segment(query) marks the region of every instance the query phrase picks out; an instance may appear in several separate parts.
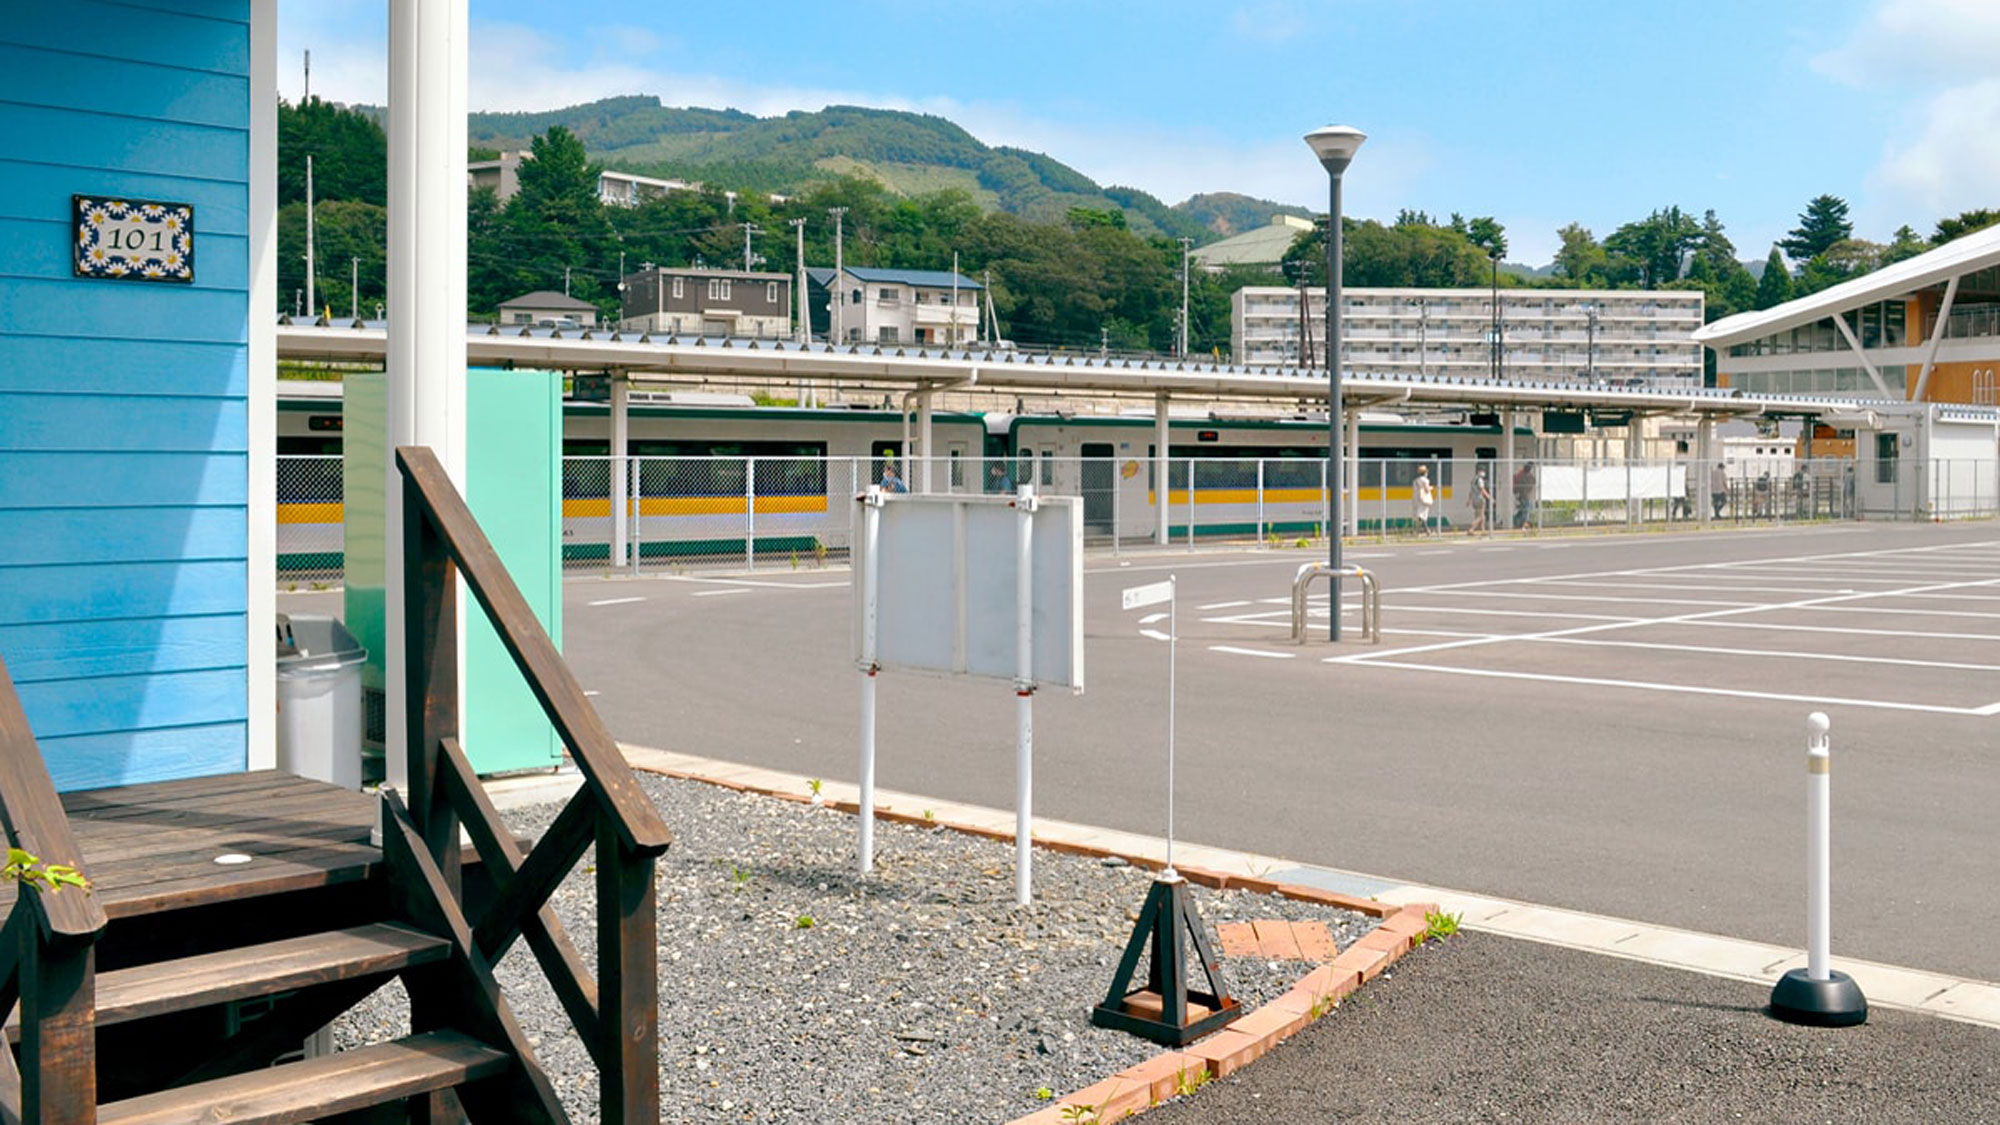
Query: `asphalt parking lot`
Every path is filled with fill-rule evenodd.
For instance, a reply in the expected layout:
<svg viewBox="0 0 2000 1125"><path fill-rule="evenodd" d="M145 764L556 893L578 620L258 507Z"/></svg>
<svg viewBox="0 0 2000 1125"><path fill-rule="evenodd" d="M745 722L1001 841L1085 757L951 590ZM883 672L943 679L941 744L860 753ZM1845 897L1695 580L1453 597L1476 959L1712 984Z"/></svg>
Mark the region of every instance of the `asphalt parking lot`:
<svg viewBox="0 0 2000 1125"><path fill-rule="evenodd" d="M1492 538L1355 546L1347 554L1382 576L1384 635L1379 645L1360 642L1350 591L1347 640L1326 642L1323 595L1306 646L1288 643L1290 576L1312 551L1170 551L1091 557L1086 568L1086 693L1039 692L1035 706L1036 813L1157 835L1165 826L1166 645L1158 608L1121 611L1120 589L1174 576L1179 584L1177 829L1185 839L1436 885L1791 946L1803 944L1805 718L1814 709L1831 715L1834 761L1834 953L1989 980L2000 979L2000 952L1976 937L2000 922L2000 829L1994 822L2000 725L2000 526L1978 525L1879 524L1553 540ZM850 658L848 572L782 569L754 574L571 580L565 587L565 650L616 736L628 741L830 778L857 776L860 678ZM880 685L878 782L900 789L1007 808L1014 790L1014 694L1008 683L883 673ZM1394 832L1355 830L1386 819Z"/></svg>

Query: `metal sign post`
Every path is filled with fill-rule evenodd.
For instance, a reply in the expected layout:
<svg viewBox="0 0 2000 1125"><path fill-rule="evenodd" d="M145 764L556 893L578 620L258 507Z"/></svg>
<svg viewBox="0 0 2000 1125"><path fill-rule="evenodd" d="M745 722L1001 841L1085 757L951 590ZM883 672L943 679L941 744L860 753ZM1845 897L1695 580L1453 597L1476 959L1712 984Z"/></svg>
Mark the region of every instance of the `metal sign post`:
<svg viewBox="0 0 2000 1125"><path fill-rule="evenodd" d="M1229 993L1220 960L1212 949L1184 878L1173 868L1174 736L1177 648L1177 578L1171 577L1165 582L1124 589L1122 603L1126 611L1163 602L1169 603L1167 735L1167 864L1150 889L1104 1001L1092 1009L1091 1020L1095 1026L1124 1030L1163 1045L1180 1046L1228 1024L1243 1014L1239 1003ZM1207 991L1188 987L1187 947L1190 943ZM1132 989L1140 958L1150 952L1148 972L1142 987Z"/></svg>
<svg viewBox="0 0 2000 1125"><path fill-rule="evenodd" d="M1032 718L1035 684L1033 662L1033 524L1037 501L1033 484L1020 485L1015 501L1017 538L1016 609L1016 673L1014 686L1017 698L1017 819L1016 843L1017 859L1017 905L1027 906L1031 899L1032 873Z"/></svg>
<svg viewBox="0 0 2000 1125"><path fill-rule="evenodd" d="M861 576L862 596L861 652L858 663L863 674L861 709L861 761L858 802L859 828L858 868L861 875L866 876L872 869L874 837L874 780L877 677L880 669L876 659L879 598L879 568L876 563L883 495L879 486L870 485L863 498L863 512L866 559Z"/></svg>

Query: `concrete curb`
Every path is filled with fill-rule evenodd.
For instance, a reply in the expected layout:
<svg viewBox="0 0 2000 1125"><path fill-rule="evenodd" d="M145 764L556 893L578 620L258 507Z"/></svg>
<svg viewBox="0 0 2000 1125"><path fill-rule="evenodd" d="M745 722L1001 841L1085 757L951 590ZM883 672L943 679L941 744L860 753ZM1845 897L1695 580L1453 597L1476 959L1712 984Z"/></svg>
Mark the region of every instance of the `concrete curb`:
<svg viewBox="0 0 2000 1125"><path fill-rule="evenodd" d="M1389 904L1324 889L1178 863L1174 868L1190 882L1215 889L1246 890L1360 913L1380 920L1376 927L1298 980L1290 990L1184 1049L1169 1049L1101 1081L1053 1100L1049 1106L1013 1120L1009 1125L1053 1125L1122 1120L1240 1069L1327 1013L1426 939L1435 903ZM695 758L621 745L634 769L804 805L818 804L849 815L859 815L858 802L777 789L767 771L747 769L712 773L694 766ZM878 806L877 819L916 826L927 826L1010 843L1016 839L1011 830ZM1117 858L1142 869L1162 870L1165 863L1144 854L1069 840L1035 838L1036 848L1092 858Z"/></svg>

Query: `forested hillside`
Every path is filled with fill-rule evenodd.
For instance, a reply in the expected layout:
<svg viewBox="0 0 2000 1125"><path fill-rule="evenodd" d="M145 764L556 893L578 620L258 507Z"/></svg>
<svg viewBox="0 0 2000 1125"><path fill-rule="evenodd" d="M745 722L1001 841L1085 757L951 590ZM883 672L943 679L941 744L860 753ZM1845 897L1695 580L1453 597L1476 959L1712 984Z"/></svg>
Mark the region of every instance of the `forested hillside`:
<svg viewBox="0 0 2000 1125"><path fill-rule="evenodd" d="M1027 345L1166 351L1178 336L1182 231L1207 239L1268 222L1277 206L1231 193L1200 194L1172 209L1136 188L1102 187L1048 155L982 144L948 120L844 106L765 120L733 111L666 109L653 98L627 98L541 114L475 115L475 150L528 149L517 195L503 205L489 191L473 192L468 209L468 315L490 316L498 302L535 289L565 290L615 315L619 277L644 265L795 268L794 220L803 223L806 262L825 267L836 258L830 209L844 208L842 255L848 265L947 269L990 280L1001 334ZM2000 212L1981 210L1939 220L1928 239L1904 224L1884 244L1855 237L1844 199L1821 194L1755 275L1739 260L1719 216L1666 205L1599 238L1576 222L1557 231L1562 244L1545 276L1525 276L1505 265L1507 231L1493 217L1401 211L1393 221L1345 219L1344 277L1356 286L1683 288L1704 290L1709 319L1811 293L1999 221ZM317 299L324 313L373 315L384 296L386 145L376 114L314 102L279 109L280 280L283 311L304 311L305 156L314 157ZM1189 284L1189 344L1196 354L1227 354L1230 293L1247 284L1320 283L1324 259L1323 234L1315 229L1295 240L1281 270L1196 271ZM633 208L603 206L594 189L610 153L650 153L650 162L618 159L618 166L702 183Z"/></svg>

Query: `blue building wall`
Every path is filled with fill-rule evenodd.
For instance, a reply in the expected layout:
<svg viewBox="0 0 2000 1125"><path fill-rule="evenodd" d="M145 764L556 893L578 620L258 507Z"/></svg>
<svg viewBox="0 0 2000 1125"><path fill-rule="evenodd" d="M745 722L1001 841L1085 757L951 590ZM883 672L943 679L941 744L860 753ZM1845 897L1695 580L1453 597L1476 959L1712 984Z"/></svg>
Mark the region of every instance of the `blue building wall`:
<svg viewBox="0 0 2000 1125"><path fill-rule="evenodd" d="M7 4L0 28L0 278L0 647L59 789L238 771L246 767L247 655L248 205L250 85L249 0L29 0ZM72 277L72 193L184 202L194 205L195 279L191 285Z"/></svg>

